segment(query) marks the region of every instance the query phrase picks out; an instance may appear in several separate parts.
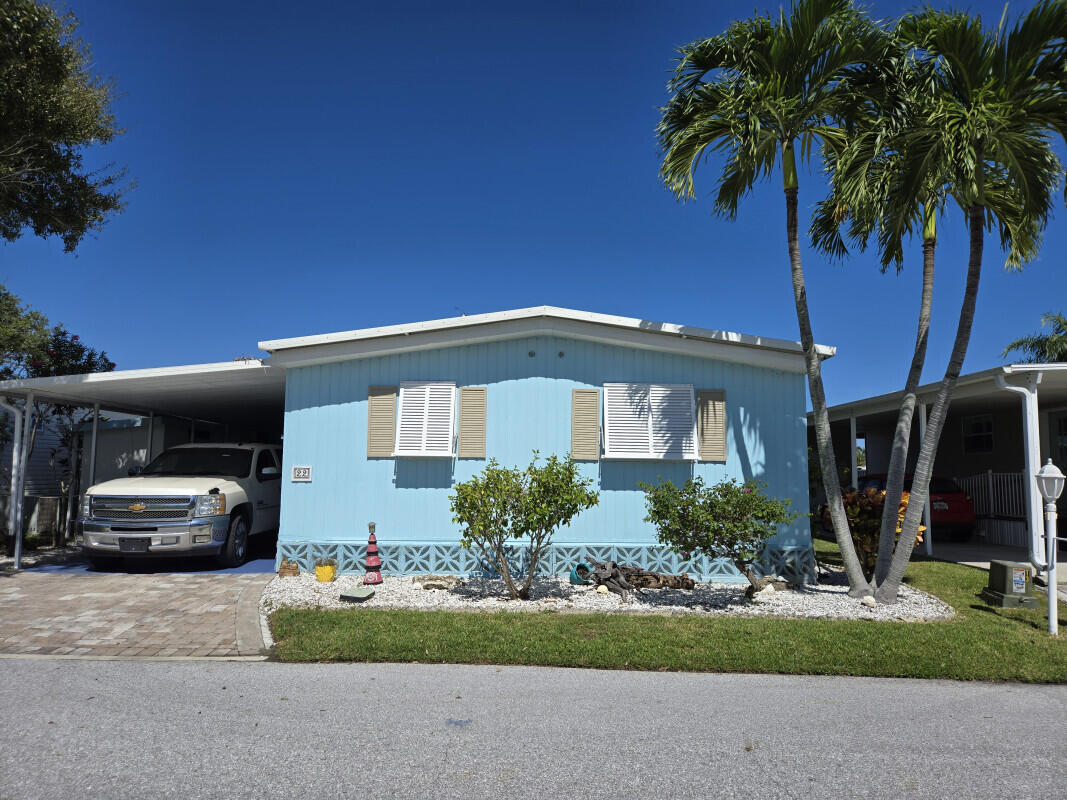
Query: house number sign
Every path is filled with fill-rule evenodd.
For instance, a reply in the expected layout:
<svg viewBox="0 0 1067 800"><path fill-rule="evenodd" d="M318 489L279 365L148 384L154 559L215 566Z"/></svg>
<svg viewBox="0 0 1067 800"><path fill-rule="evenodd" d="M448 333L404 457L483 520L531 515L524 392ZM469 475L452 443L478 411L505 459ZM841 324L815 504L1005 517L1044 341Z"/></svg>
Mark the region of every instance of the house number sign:
<svg viewBox="0 0 1067 800"><path fill-rule="evenodd" d="M312 482L312 466L292 466L292 482Z"/></svg>

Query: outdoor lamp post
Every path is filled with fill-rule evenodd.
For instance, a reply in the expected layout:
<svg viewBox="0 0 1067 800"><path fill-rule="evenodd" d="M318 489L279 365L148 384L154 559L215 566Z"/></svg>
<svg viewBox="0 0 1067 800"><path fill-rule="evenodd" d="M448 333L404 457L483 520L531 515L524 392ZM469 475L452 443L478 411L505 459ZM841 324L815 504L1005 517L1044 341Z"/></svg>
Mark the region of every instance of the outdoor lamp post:
<svg viewBox="0 0 1067 800"><path fill-rule="evenodd" d="M1057 635L1058 624L1056 563L1057 545L1057 511L1056 502L1064 489L1065 477L1061 470L1049 458L1047 462L1035 476L1040 493L1045 502L1046 550L1046 560L1048 567L1048 621L1050 635Z"/></svg>

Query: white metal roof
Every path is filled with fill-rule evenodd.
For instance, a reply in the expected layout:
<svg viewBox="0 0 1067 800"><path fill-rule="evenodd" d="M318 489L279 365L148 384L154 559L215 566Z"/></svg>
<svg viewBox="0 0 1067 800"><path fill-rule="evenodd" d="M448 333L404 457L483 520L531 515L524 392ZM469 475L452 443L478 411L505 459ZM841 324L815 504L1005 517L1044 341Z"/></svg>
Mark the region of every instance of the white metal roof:
<svg viewBox="0 0 1067 800"><path fill-rule="evenodd" d="M271 354L270 364L294 366L487 341L538 335L556 335L761 365L792 371L803 371L803 353L800 343L792 341L548 306L536 307L302 337L262 341L258 346ZM816 345L821 358L834 356L835 347Z"/></svg>
<svg viewBox="0 0 1067 800"><path fill-rule="evenodd" d="M284 410L285 370L270 367L257 359L238 361L6 381L0 382L0 395L25 395L32 392L36 397L86 407L99 403L103 409L143 414L150 413L210 421L240 420L251 425L266 422L276 426Z"/></svg>
<svg viewBox="0 0 1067 800"><path fill-rule="evenodd" d="M1040 395L1047 397L1058 396L1067 392L1067 363L1030 364L1026 363L1000 366L960 376L952 395L953 403L983 400L987 402L1018 404L1018 398L995 385L997 376L1003 375L1009 383L1020 383L1018 379L1013 381L1011 376L1022 376L1028 373L1041 372L1044 376L1038 390ZM904 394L902 390L831 406L828 410L831 421L845 420L852 416L860 417L898 410ZM932 403L940 388L941 380L921 385L916 391L920 402Z"/></svg>

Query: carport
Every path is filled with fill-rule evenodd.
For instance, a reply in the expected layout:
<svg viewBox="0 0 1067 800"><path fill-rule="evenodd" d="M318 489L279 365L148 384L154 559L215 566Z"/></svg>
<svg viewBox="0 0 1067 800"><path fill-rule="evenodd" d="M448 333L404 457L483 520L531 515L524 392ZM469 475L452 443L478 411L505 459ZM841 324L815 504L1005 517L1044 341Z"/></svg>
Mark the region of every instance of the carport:
<svg viewBox="0 0 1067 800"><path fill-rule="evenodd" d="M1039 571L1045 569L1043 509L1034 477L1047 459L1067 469L1067 363L1009 364L959 376L938 447L933 476L952 478L973 500L978 524L976 540L969 550L980 549L986 557L965 559L982 563L996 557L1012 560L1030 560ZM857 485L857 440L864 440L868 475L887 473L894 432L903 392L893 392L828 408L838 464L850 464L849 483ZM918 387L915 418L919 429L912 432L906 466L908 474L914 469L929 407L940 389L940 381ZM929 498L923 516L928 529L923 544L926 554L932 555L938 530L930 521L931 512ZM1067 516L1067 492L1059 501L1061 533ZM809 414L809 441L814 442ZM948 552L963 550L962 544Z"/></svg>
<svg viewBox="0 0 1067 800"><path fill-rule="evenodd" d="M97 463L97 442L101 412L115 412L148 417L148 451L151 455L156 419L164 417L189 421L189 441L197 440L197 425L221 427L225 439L279 441L282 435L285 389L285 368L268 366L255 358L228 362L5 381L0 383L0 407L14 416L11 468L11 500L8 510L8 531L22 531L25 479L36 402L67 405L89 409L93 412L88 448L88 485L94 483ZM15 569L20 568L21 536L16 536ZM68 503L68 520L74 504L71 496Z"/></svg>

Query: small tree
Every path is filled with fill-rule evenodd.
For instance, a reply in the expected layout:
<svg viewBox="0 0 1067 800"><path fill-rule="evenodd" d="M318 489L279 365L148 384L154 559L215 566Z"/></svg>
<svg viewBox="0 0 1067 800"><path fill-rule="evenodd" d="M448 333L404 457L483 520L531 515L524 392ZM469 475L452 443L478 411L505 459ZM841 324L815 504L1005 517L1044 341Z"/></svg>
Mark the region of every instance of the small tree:
<svg viewBox="0 0 1067 800"><path fill-rule="evenodd" d="M47 320L39 313L23 305L19 299L0 285L0 311L11 311L11 317L0 317L0 378L36 378L112 371L116 366L104 352L88 346L61 324L48 328ZM76 466L73 462L75 432L79 424L90 420L92 412L75 406L38 399L33 402L34 417L29 434L27 460L35 450L38 431L49 426L59 435L59 444L50 451L50 459L62 497L68 497L75 478ZM0 444L6 444L11 437L10 421L5 414L0 420ZM57 528L54 543L60 544L67 531ZM7 550L13 553L14 539L8 538ZM15 399L16 404L24 406L24 399Z"/></svg>
<svg viewBox="0 0 1067 800"><path fill-rule="evenodd" d="M482 473L465 482L458 483L451 498L453 520L463 526L461 546L468 549L476 547L484 559L496 567L504 581L512 599L528 599L533 578L541 556L556 528L569 523L580 511L598 504L599 494L589 488L594 481L580 477L576 463L570 458L563 460L554 455L548 458L542 467L537 465L538 455L534 450L533 460L525 470L502 467L492 458ZM507 551L509 543L526 539L527 571L523 584L518 585L509 565Z"/></svg>
<svg viewBox="0 0 1067 800"><path fill-rule="evenodd" d="M107 372L113 371L117 365L108 358L106 351L99 351L85 344L77 334L72 334L60 323L53 327L47 341L41 351L31 357L25 375L32 378ZM74 440L78 426L92 418L92 410L65 404L34 400L35 414L29 449L33 451L38 430L50 425L59 436L59 444L50 452L50 461L63 497L69 497L76 475ZM55 544L61 544L68 531L58 529Z"/></svg>
<svg viewBox="0 0 1067 800"><path fill-rule="evenodd" d="M30 362L46 351L49 334L48 320L44 315L23 303L19 297L0 284L0 380L29 377Z"/></svg>
<svg viewBox="0 0 1067 800"><path fill-rule="evenodd" d="M700 477L689 479L681 489L668 480L656 485L640 484L644 491L648 514L644 519L658 527L658 540L680 554L701 553L710 558L728 558L755 588L757 580L753 567L763 550L767 540L778 533L778 526L793 522L799 515L788 511L790 500L779 500L765 495L762 490L765 485L754 482L739 483L730 477L708 488Z"/></svg>

